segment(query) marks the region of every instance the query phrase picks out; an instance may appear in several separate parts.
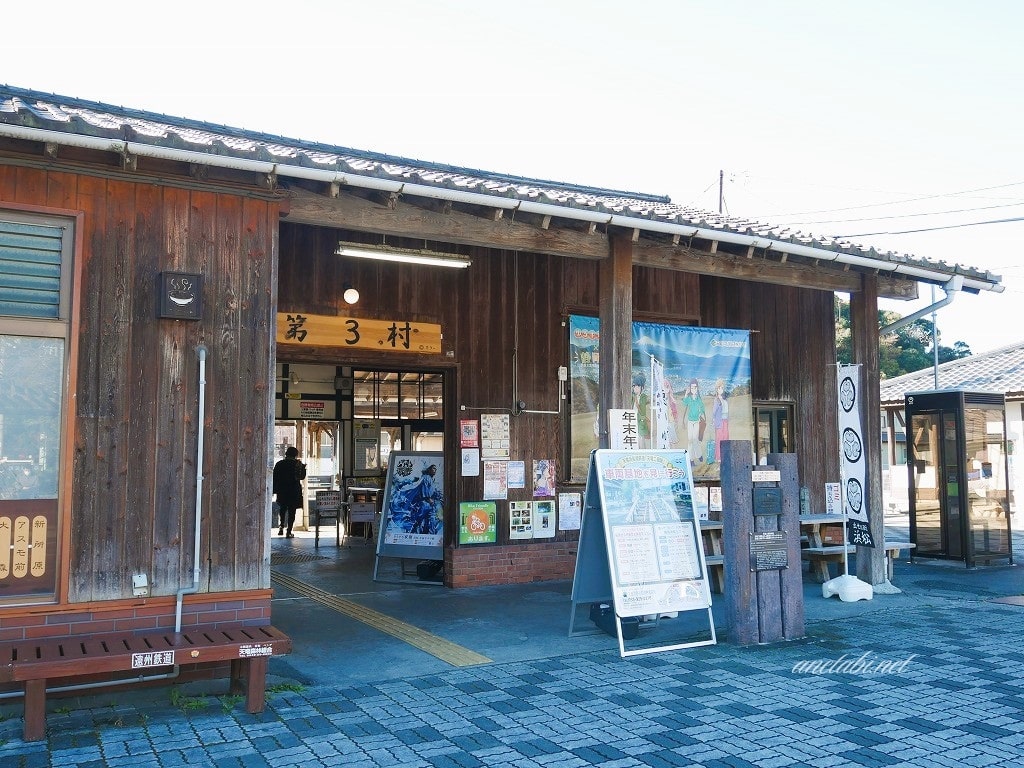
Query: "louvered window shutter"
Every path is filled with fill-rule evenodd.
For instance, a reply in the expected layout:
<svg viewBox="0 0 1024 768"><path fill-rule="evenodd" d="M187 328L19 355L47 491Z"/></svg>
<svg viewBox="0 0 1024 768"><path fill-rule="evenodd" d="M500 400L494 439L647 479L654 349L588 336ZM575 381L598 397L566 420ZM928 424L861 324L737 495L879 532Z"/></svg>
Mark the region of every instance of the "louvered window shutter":
<svg viewBox="0 0 1024 768"><path fill-rule="evenodd" d="M0 315L30 318L58 319L60 315L62 243L64 229L58 226L0 220Z"/></svg>

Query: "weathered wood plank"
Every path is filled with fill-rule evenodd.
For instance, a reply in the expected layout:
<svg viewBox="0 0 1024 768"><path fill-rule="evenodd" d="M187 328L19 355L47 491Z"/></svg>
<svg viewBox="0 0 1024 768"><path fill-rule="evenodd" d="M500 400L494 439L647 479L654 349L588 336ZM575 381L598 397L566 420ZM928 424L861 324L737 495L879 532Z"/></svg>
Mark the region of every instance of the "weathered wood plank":
<svg viewBox="0 0 1024 768"><path fill-rule="evenodd" d="M159 416L157 431L158 442L154 458L152 579L163 594L191 584L191 520L190 512L194 505L194 439L189 440L190 407L195 403L195 385L189 381L189 374L194 373L194 358L188 338L195 329L194 322L159 319L152 323L157 334L150 364L155 372L158 386L155 396L155 408ZM160 226L162 242L156 271L201 271L190 265L188 257L193 233L201 242L204 232L190 220L192 194L186 191L166 188Z"/></svg>
<svg viewBox="0 0 1024 768"><path fill-rule="evenodd" d="M383 206L355 195L342 193L335 199L297 188L289 191L289 211L284 217L286 222L327 226L386 235L439 241L485 248L500 248L588 259L601 259L607 252L607 238L601 234L585 235L566 229L544 229L506 217L496 220L455 210L445 213L426 209L399 201L394 207Z"/></svg>

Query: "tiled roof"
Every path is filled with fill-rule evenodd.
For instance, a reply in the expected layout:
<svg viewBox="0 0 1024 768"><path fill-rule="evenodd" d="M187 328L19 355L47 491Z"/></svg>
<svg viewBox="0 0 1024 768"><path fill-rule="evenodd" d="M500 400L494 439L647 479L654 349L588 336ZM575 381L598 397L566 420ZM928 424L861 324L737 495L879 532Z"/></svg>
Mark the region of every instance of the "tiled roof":
<svg viewBox="0 0 1024 768"><path fill-rule="evenodd" d="M944 363L938 366L938 389L978 392L1003 393L1008 400L1024 400L1024 342L995 350ZM907 392L931 391L935 389L935 368L929 368L881 381L880 392L882 405L902 405Z"/></svg>
<svg viewBox="0 0 1024 768"><path fill-rule="evenodd" d="M203 153L214 158L236 158L329 171L516 200L537 202L578 211L624 216L653 223L675 224L768 240L906 266L912 271L914 267L979 280L983 287L999 284L999 277L984 270L892 252L879 252L843 239L815 235L752 220L728 216L672 203L669 197L611 190L486 172L293 139L23 89L0 85L0 129L4 124Z"/></svg>

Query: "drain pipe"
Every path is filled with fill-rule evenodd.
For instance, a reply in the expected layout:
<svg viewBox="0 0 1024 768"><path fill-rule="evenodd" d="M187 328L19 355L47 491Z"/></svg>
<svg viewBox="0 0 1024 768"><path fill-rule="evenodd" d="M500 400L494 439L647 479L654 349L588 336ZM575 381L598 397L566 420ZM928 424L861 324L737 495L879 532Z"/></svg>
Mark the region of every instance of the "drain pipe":
<svg viewBox="0 0 1024 768"><path fill-rule="evenodd" d="M200 576L200 550L203 477L204 442L206 366L207 347L200 343L195 349L199 362L199 383L197 456L196 473L195 521L194 534L194 554L193 581L191 586L179 589L176 594L175 632L181 632L181 625L183 598L187 594L193 594L198 591Z"/></svg>
<svg viewBox="0 0 1024 768"><path fill-rule="evenodd" d="M963 288L963 279L962 275L956 275L942 286L946 293L944 298L916 312L879 329L879 337L884 336L897 330L951 303L955 297L956 293Z"/></svg>

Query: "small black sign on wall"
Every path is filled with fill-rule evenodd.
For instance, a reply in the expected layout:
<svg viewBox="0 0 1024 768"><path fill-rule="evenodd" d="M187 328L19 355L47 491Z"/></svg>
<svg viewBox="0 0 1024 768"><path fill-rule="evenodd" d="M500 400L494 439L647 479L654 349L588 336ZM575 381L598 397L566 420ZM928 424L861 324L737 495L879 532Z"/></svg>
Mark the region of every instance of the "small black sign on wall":
<svg viewBox="0 0 1024 768"><path fill-rule="evenodd" d="M159 318L168 318L197 320L201 318L202 306L202 275L198 274L174 272L162 272L159 276Z"/></svg>

